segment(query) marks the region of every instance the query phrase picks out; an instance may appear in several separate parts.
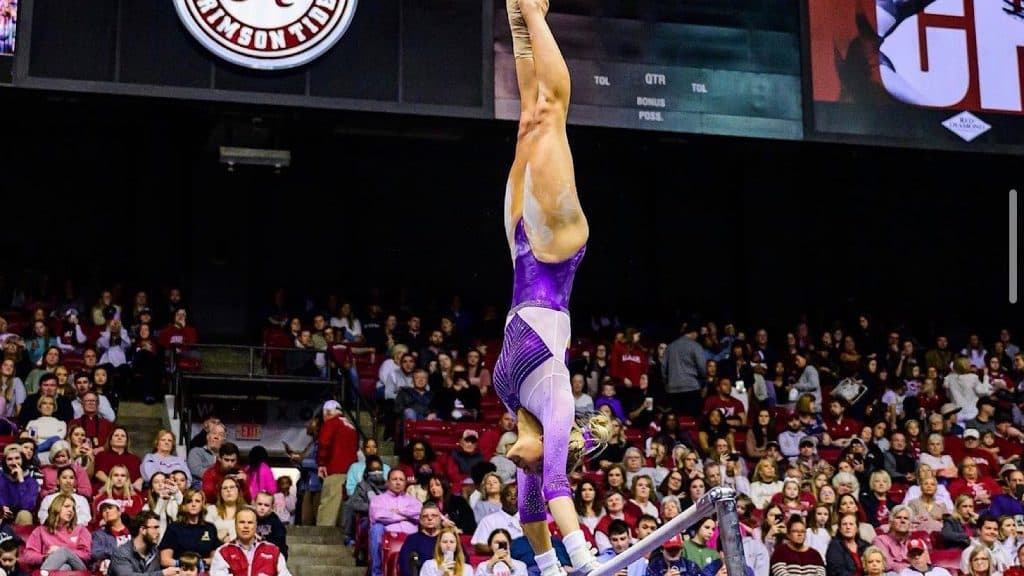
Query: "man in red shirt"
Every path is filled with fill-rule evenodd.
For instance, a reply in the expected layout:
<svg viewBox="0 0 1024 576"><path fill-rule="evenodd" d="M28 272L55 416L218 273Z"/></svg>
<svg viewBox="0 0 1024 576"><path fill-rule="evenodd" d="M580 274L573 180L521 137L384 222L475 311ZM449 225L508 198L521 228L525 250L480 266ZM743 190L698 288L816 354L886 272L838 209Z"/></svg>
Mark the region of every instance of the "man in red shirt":
<svg viewBox="0 0 1024 576"><path fill-rule="evenodd" d="M716 387L717 394L706 399L702 410L706 414L712 410L717 409L721 411L727 423L732 426L742 426L746 424L746 416L742 402L732 396L732 382L730 378L726 377L721 377L718 381Z"/></svg>
<svg viewBox="0 0 1024 576"><path fill-rule="evenodd" d="M257 519L256 512L248 507L238 510L235 517L236 539L218 548L214 553L209 572L210 576L236 576L250 574L256 574L264 576L291 576L284 557L275 544L257 539Z"/></svg>
<svg viewBox="0 0 1024 576"><path fill-rule="evenodd" d="M239 491L244 494L248 494L246 473L240 466L240 452L236 444L226 441L219 449L217 459L212 466L205 471L202 477L202 489L208 502L216 502L220 483L222 479L228 476L234 477L239 482Z"/></svg>
<svg viewBox="0 0 1024 576"><path fill-rule="evenodd" d="M336 526L342 504L347 470L357 458L358 433L353 425L343 417L340 404L334 400L329 400L323 404L324 421L318 436L318 449L317 456L318 474L323 480L321 499L317 513L317 526Z"/></svg>
<svg viewBox="0 0 1024 576"><path fill-rule="evenodd" d="M648 356L639 343L641 333L632 328L627 328L621 339L617 338L613 346L610 357L609 374L617 380L627 386L638 384L641 375L646 373L648 369Z"/></svg>
<svg viewBox="0 0 1024 576"><path fill-rule="evenodd" d="M827 431L829 440L828 444L834 446L845 448L849 445L853 437L857 435L861 428L861 424L852 418L845 416L845 411L848 407L847 400L840 398L831 398L829 405L829 415L825 420L825 424Z"/></svg>
<svg viewBox="0 0 1024 576"><path fill-rule="evenodd" d="M159 339L160 347L164 350L176 349L180 351L197 342L198 338L196 329L187 323L187 312L184 308L180 308L175 312L173 322L159 331Z"/></svg>

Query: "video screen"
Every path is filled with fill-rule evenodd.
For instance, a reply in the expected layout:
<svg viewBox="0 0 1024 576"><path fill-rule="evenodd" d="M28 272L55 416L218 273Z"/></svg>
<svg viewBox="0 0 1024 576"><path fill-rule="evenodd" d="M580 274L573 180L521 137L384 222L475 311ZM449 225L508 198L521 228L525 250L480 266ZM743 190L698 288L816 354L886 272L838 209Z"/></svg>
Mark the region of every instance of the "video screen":
<svg viewBox="0 0 1024 576"><path fill-rule="evenodd" d="M17 25L18 0L0 0L0 55L14 55Z"/></svg>
<svg viewBox="0 0 1024 576"><path fill-rule="evenodd" d="M863 136L900 145L991 151L1007 151L1024 148L1024 6L1020 0L808 0L810 80L813 107L810 123L812 135Z"/></svg>
<svg viewBox="0 0 1024 576"><path fill-rule="evenodd" d="M791 1L777 2L685 2L657 0L636 3L577 0L551 4L548 20L571 72L573 97L568 121L573 124L679 132L789 139L801 139L803 130L799 50L800 42L799 3ZM498 119L519 118L519 95L505 2L496 2L494 18L495 46L495 112Z"/></svg>

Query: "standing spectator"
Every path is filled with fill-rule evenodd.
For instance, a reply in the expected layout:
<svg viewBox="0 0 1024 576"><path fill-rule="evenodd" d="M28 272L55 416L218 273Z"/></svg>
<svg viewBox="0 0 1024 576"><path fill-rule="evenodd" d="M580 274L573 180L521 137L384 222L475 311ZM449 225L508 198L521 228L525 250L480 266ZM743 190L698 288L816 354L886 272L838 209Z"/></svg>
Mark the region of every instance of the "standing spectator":
<svg viewBox="0 0 1024 576"><path fill-rule="evenodd" d="M637 385L641 375L646 373L648 366L648 354L640 344L641 333L634 328L628 326L622 338L615 341L612 348L609 370L609 375L627 387Z"/></svg>
<svg viewBox="0 0 1024 576"><path fill-rule="evenodd" d="M262 491L272 495L277 490L277 484L269 464L269 455L264 447L257 445L250 449L245 470L246 481L249 492L248 501L255 502L256 496Z"/></svg>
<svg viewBox="0 0 1024 576"><path fill-rule="evenodd" d="M323 482L316 522L318 526L336 526L341 509L346 479L345 473L356 459L356 447L358 443L358 435L353 425L342 416L340 404L334 400L327 400L322 408L324 421L318 434L317 473Z"/></svg>
<svg viewBox="0 0 1024 576"><path fill-rule="evenodd" d="M691 322L685 326L683 334L668 346L663 370L669 402L674 412L696 417L700 414L702 405L701 382L706 376L705 358L703 348L697 343L698 327L696 323Z"/></svg>

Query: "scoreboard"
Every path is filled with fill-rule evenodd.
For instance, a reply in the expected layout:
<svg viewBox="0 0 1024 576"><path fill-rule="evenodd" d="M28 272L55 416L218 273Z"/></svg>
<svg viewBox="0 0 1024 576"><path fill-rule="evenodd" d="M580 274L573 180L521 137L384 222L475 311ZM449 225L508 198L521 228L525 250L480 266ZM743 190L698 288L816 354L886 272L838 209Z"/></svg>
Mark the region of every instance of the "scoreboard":
<svg viewBox="0 0 1024 576"><path fill-rule="evenodd" d="M799 139L803 136L802 119L799 8L795 1L710 0L614 2L576 0L553 2L548 20L572 75L572 99L569 121L577 124L696 133ZM503 0L498 0L494 9L495 63L495 115L502 119L518 119L519 106L510 34Z"/></svg>

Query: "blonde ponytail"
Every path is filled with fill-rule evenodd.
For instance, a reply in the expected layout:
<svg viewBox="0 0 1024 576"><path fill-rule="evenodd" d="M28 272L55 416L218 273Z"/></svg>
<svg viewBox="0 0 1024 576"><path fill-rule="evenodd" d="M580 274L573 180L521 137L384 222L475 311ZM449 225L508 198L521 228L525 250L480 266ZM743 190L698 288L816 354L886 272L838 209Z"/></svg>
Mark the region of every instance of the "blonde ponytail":
<svg viewBox="0 0 1024 576"><path fill-rule="evenodd" d="M611 420L603 414L595 413L584 419L579 419L570 430L567 463L567 473L571 473L581 465L584 457L602 449L607 445L611 435Z"/></svg>

